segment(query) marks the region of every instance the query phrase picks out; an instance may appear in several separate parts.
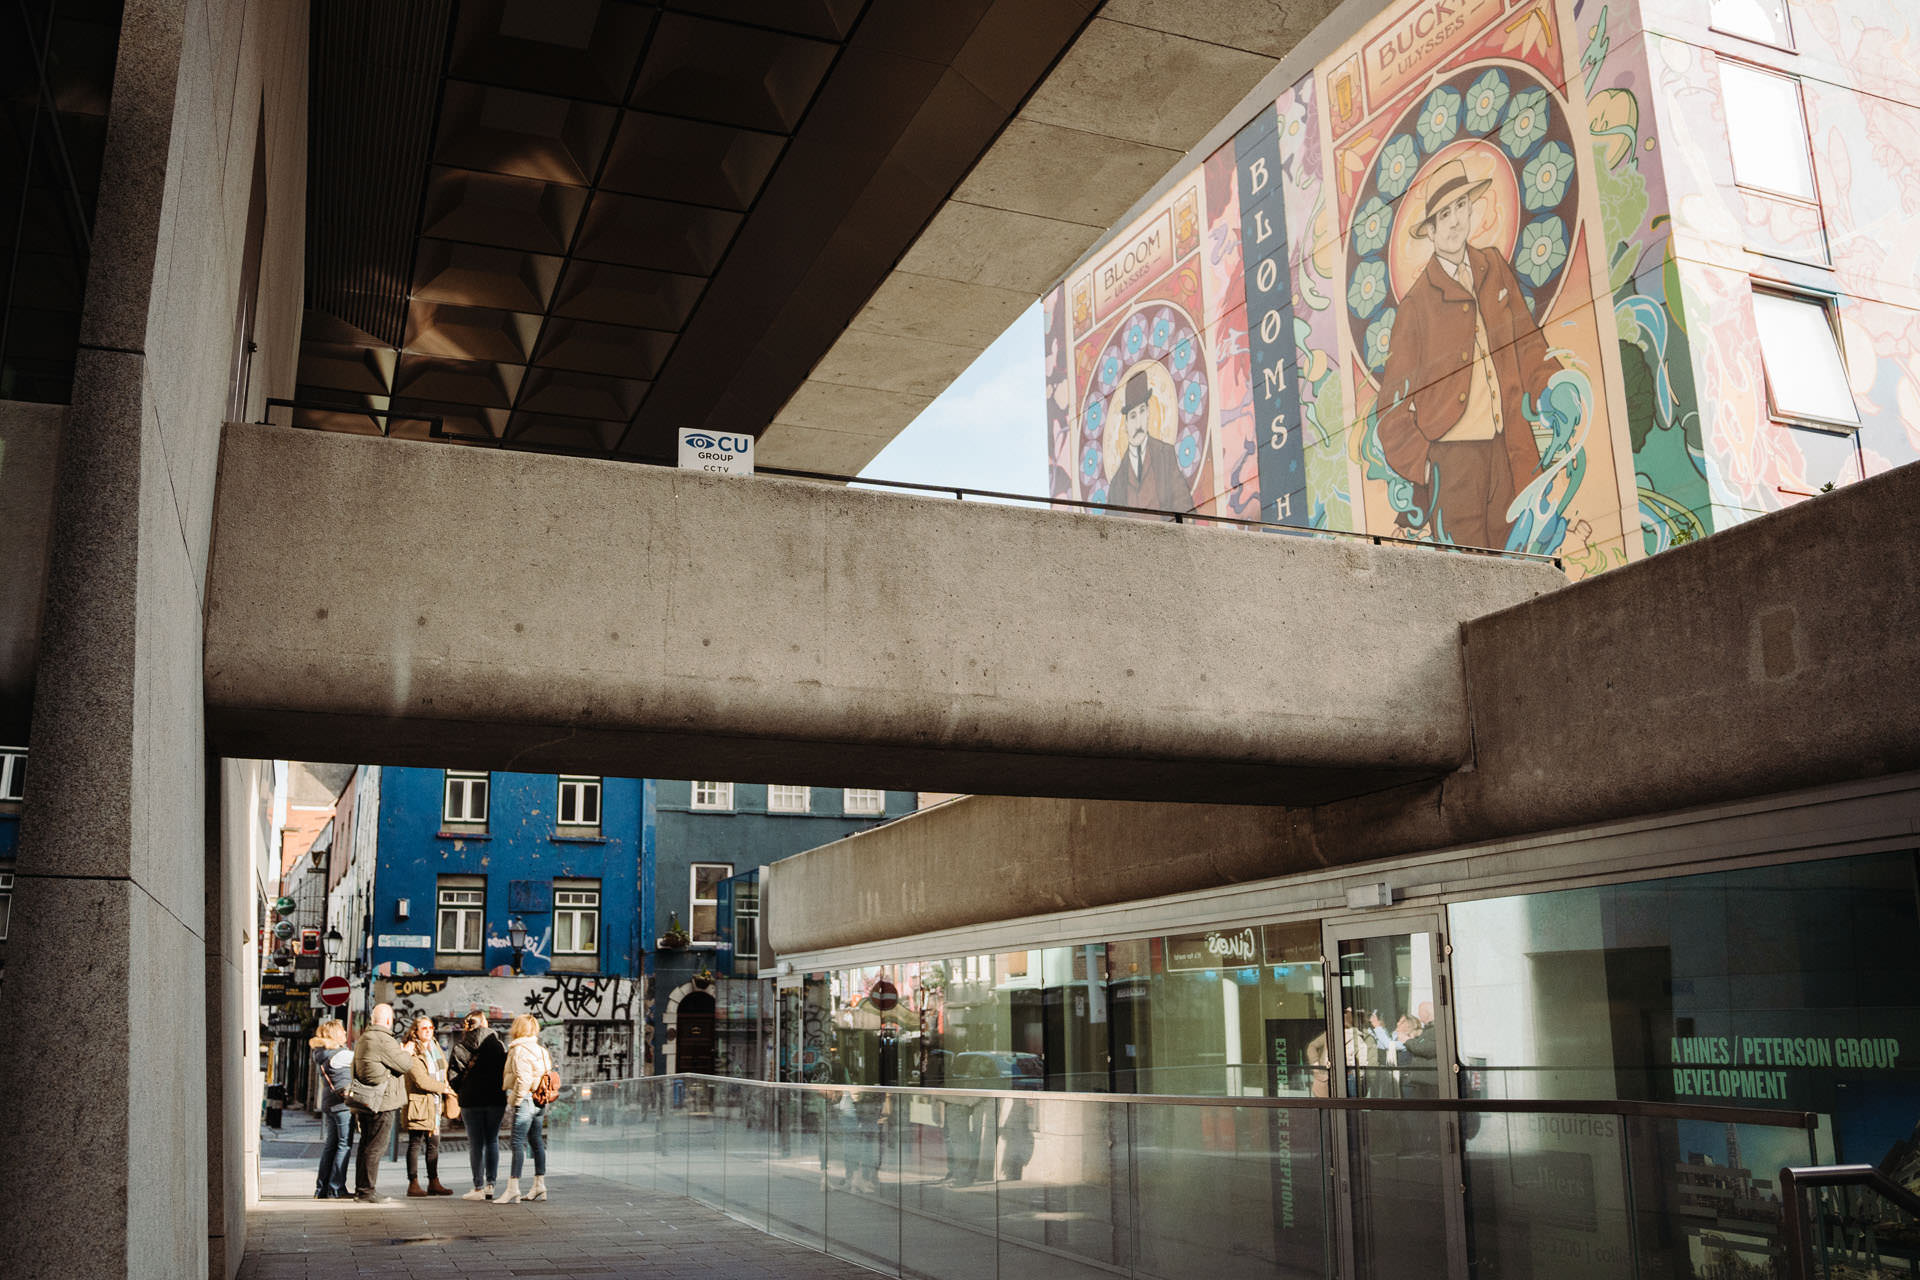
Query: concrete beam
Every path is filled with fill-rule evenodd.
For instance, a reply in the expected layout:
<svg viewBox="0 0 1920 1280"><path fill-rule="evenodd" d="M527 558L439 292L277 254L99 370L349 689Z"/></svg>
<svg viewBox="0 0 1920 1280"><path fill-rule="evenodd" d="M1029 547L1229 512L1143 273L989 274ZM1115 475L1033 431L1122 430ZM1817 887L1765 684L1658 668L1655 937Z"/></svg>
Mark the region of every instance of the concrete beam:
<svg viewBox="0 0 1920 1280"><path fill-rule="evenodd" d="M205 647L209 735L220 754L655 776L730 777L1015 794L1313 803L1449 772L1468 754L1459 623L1564 585L1549 565L1341 539L1287 537L843 490L789 481L714 477L613 463L229 424L222 463Z"/></svg>
<svg viewBox="0 0 1920 1280"><path fill-rule="evenodd" d="M1909 466L1465 624L1474 767L1445 777L1311 806L1262 808L970 798L782 862L768 906L768 937L778 951L819 950L1049 912L1093 907L1742 799L1920 769L1920 591L1920 466Z"/></svg>
<svg viewBox="0 0 1920 1280"><path fill-rule="evenodd" d="M0 743L23 746L27 740L51 542L53 503L59 443L67 415L66 406L0 401L0 527L8 533L0 542Z"/></svg>

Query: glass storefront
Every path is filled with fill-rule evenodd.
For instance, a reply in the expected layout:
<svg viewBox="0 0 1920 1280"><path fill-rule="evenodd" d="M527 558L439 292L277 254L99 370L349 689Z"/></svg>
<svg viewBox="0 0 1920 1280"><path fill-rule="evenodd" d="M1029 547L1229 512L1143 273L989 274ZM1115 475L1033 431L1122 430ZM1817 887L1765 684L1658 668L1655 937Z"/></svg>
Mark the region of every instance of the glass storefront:
<svg viewBox="0 0 1920 1280"><path fill-rule="evenodd" d="M890 964L813 975L783 998L782 1078L814 1082L1224 1096L1269 1095L1450 1096L1513 1099L1620 1099L1808 1110L1829 1118L1835 1155L1880 1164L1897 1145L1907 1180L1920 1186L1920 927L1912 852L1898 852L1456 902L1421 920L1369 929L1366 914ZM1339 982L1332 1027L1326 982Z"/></svg>
<svg viewBox="0 0 1920 1280"><path fill-rule="evenodd" d="M1500 1098L1605 1098L1811 1111L1827 1119L1835 1159L1879 1165L1912 1186L1920 1180L1920 934L1913 855L1906 852L1741 870L1459 903L1449 908L1457 989L1454 1018L1467 1093Z"/></svg>

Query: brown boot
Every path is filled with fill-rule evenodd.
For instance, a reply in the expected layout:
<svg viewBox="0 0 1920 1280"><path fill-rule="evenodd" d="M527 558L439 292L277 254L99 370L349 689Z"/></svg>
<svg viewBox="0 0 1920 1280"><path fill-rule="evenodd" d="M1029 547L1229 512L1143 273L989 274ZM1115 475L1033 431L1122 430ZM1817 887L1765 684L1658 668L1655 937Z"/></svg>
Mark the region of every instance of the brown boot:
<svg viewBox="0 0 1920 1280"><path fill-rule="evenodd" d="M437 1177L430 1177L428 1188L428 1194L436 1196L450 1196L454 1194L452 1190L441 1183Z"/></svg>
<svg viewBox="0 0 1920 1280"><path fill-rule="evenodd" d="M407 1193L409 1197L424 1197L429 1194L427 1190L423 1189L417 1180L410 1179Z"/></svg>

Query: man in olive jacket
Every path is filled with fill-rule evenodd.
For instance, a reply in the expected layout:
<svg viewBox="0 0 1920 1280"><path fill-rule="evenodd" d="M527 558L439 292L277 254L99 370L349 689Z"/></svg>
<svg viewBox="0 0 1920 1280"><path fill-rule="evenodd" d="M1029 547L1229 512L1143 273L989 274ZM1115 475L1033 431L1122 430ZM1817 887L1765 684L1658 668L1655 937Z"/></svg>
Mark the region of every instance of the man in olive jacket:
<svg viewBox="0 0 1920 1280"><path fill-rule="evenodd" d="M356 1166L356 1199L371 1203L390 1203L395 1198L378 1196L376 1186L380 1163L398 1112L407 1102L405 1078L414 1060L392 1034L393 1008L383 1002L372 1007L367 1026L361 1031L354 1049L353 1076L356 1083L381 1087L372 1114L358 1114L360 1142Z"/></svg>

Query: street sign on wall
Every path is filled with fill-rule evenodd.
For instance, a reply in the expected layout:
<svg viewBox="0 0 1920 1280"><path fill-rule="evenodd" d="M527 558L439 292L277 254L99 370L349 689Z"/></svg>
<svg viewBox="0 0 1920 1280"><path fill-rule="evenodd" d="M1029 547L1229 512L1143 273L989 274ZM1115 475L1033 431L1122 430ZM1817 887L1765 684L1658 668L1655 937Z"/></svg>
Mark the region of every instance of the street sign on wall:
<svg viewBox="0 0 1920 1280"><path fill-rule="evenodd" d="M754 473L754 436L747 433L726 433L684 428L679 430L678 467L720 474L750 475Z"/></svg>

